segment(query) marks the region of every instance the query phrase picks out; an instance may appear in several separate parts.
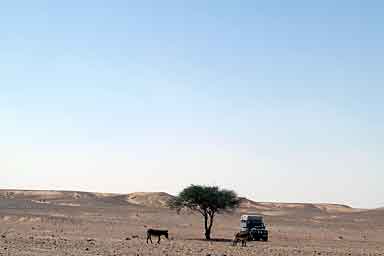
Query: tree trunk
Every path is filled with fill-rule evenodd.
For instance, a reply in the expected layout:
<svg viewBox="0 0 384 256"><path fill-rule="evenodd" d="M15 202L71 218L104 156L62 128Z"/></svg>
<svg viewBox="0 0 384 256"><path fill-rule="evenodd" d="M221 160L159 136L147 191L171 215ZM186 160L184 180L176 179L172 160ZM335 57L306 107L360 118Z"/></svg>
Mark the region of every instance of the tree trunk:
<svg viewBox="0 0 384 256"><path fill-rule="evenodd" d="M210 226L208 223L208 216L206 213L204 216L205 232L205 236L206 240L210 240L211 239L210 235L211 231Z"/></svg>
<svg viewBox="0 0 384 256"><path fill-rule="evenodd" d="M213 224L214 214L206 214L204 215L205 227L205 234L206 240L211 240L211 232Z"/></svg>

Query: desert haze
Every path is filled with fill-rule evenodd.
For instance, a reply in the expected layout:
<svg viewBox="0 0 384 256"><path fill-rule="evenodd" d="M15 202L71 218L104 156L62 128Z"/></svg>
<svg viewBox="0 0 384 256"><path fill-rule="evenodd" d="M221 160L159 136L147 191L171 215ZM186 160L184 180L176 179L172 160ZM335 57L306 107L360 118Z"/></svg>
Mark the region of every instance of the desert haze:
<svg viewBox="0 0 384 256"><path fill-rule="evenodd" d="M384 255L384 209L355 209L345 205L328 204L256 202L242 197L240 207L236 211L219 215L215 221L212 241L203 241L202 217L188 210L179 214L168 208L166 202L173 196L163 192L119 194L61 191L0 190L0 255L108 255L112 256L133 255L269 255ZM231 246L231 240L235 233L239 231L239 219L243 213L254 213L263 215L270 234L269 242L248 242L247 247ZM146 231L149 228L169 229L170 240L162 239L161 244L146 244Z"/></svg>

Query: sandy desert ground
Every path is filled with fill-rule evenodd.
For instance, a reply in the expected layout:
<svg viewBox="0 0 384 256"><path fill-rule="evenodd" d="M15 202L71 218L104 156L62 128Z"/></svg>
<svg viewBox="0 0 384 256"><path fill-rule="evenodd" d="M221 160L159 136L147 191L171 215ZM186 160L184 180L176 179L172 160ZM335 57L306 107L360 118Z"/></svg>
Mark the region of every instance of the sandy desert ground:
<svg viewBox="0 0 384 256"><path fill-rule="evenodd" d="M209 255L213 256L220 255L329 255L384 255L384 209L368 210L360 210L340 205L318 204L297 204L257 203L244 198L240 209L233 213L220 215L215 219L214 240L209 242L203 240L202 218L188 211L179 215L164 207L169 195L165 193L136 193L124 195L78 192L40 191L22 191L0 190L0 256L10 255L15 256L28 255L111 255ZM255 213L264 214L270 234L270 242L249 242L247 247L231 246L232 235L239 230L239 218L242 213ZM148 227L169 229L170 240L162 240L161 245L145 243L145 232Z"/></svg>

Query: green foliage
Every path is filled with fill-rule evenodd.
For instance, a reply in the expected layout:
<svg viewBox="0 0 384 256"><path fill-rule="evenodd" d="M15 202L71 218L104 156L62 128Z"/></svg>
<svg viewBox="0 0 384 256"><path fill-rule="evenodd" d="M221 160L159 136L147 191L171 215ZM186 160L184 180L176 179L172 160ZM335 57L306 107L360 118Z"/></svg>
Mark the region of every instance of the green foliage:
<svg viewBox="0 0 384 256"><path fill-rule="evenodd" d="M175 209L179 212L182 208L188 208L195 211L201 213L204 218L205 228L205 237L209 240L214 217L216 213L218 213L234 209L239 206L239 200L236 193L232 190L220 189L216 186L211 186L191 185L184 189L179 195L168 202L168 204L171 208Z"/></svg>
<svg viewBox="0 0 384 256"><path fill-rule="evenodd" d="M186 188L175 198L170 201L169 204L170 207L176 209L180 209L185 207L194 210L200 211L208 210L215 213L220 211L233 209L237 207L239 203L239 199L234 191L224 189L220 190L217 186L209 186L191 185Z"/></svg>

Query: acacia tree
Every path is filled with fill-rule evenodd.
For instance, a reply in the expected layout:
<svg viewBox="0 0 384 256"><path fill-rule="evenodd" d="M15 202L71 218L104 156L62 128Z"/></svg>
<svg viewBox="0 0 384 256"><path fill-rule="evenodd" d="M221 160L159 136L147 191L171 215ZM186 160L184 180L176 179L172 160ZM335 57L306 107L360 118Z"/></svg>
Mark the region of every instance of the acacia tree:
<svg viewBox="0 0 384 256"><path fill-rule="evenodd" d="M168 204L171 208L176 209L179 213L181 209L186 208L199 212L204 218L205 238L210 241L211 238L211 232L214 220L215 215L224 211L231 210L235 209L239 204L239 199L234 191L224 189L220 189L216 186L211 186L191 185L186 188L176 197L170 200Z"/></svg>

